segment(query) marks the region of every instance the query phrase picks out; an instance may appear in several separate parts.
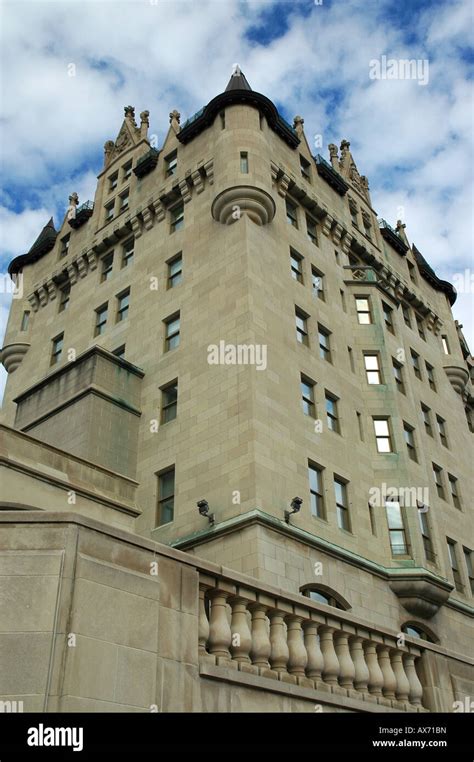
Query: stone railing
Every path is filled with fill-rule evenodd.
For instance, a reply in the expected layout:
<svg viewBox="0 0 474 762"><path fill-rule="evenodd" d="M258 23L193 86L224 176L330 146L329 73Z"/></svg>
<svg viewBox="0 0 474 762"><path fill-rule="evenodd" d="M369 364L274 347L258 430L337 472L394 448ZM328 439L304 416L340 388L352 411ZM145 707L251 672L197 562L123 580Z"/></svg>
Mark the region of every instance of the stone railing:
<svg viewBox="0 0 474 762"><path fill-rule="evenodd" d="M415 665L423 649L407 641L402 647L398 635L380 631L357 621L342 610L321 605L303 597L300 603L294 603L295 595L273 597L254 587L250 588L202 575L200 579L199 650L201 661L302 687L381 705L400 711L427 711L422 705L423 690Z"/></svg>

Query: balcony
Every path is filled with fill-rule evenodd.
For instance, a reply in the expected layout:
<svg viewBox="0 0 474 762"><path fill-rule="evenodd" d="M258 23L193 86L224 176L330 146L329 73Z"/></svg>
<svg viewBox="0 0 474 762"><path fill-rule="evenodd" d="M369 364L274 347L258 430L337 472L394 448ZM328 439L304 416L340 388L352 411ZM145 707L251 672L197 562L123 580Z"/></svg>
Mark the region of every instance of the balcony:
<svg viewBox="0 0 474 762"><path fill-rule="evenodd" d="M152 148L138 159L135 167L133 170L134 174L139 178L143 177L155 168L157 164L159 155L159 150Z"/></svg>
<svg viewBox="0 0 474 762"><path fill-rule="evenodd" d="M395 230L381 217L378 221L382 237L401 255L405 255L408 250L408 246L401 238Z"/></svg>
<svg viewBox="0 0 474 762"><path fill-rule="evenodd" d="M339 173L333 168L331 164L324 159L319 153L315 158L316 165L318 173L340 196L344 196L348 190L349 186Z"/></svg>
<svg viewBox="0 0 474 762"><path fill-rule="evenodd" d="M69 220L69 224L74 230L80 227L93 215L94 204L92 201L87 201L76 209L76 213L75 217Z"/></svg>

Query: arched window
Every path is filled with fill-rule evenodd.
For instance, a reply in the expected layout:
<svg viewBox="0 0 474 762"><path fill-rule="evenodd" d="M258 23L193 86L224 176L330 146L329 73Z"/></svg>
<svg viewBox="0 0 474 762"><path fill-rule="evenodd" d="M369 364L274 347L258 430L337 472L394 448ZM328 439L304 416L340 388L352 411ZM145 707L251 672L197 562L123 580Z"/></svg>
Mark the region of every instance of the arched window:
<svg viewBox="0 0 474 762"><path fill-rule="evenodd" d="M424 640L429 642L438 643L439 641L435 634L424 625L422 626L415 622L407 622L402 625L401 631L410 637Z"/></svg>
<svg viewBox="0 0 474 762"><path fill-rule="evenodd" d="M338 592L327 586L322 584L315 584L311 583L302 586L299 591L305 596L316 602L328 605L344 610L349 610L351 607L348 601L343 598Z"/></svg>

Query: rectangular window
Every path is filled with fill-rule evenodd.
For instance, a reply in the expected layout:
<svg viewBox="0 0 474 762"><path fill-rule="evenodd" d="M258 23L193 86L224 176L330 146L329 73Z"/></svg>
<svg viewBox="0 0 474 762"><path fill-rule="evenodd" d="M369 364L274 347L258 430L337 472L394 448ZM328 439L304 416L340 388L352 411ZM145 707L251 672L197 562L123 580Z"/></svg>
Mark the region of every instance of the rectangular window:
<svg viewBox="0 0 474 762"><path fill-rule="evenodd" d="M365 325L372 323L372 320L370 306L370 302L368 298L355 298L358 323Z"/></svg>
<svg viewBox="0 0 474 762"><path fill-rule="evenodd" d="M421 338L425 341L426 341L426 336L425 336L423 320L420 316L416 315L415 314L415 318L417 326L418 333Z"/></svg>
<svg viewBox="0 0 474 762"><path fill-rule="evenodd" d="M114 200L106 205L105 206L105 222L107 222L114 218Z"/></svg>
<svg viewBox="0 0 474 762"><path fill-rule="evenodd" d="M474 594L474 568L472 556L472 551L466 547L463 547L463 551L464 555L467 574L469 581L470 588L471 594Z"/></svg>
<svg viewBox="0 0 474 762"><path fill-rule="evenodd" d="M411 349L410 352L413 370L416 377L421 380L422 376L421 377L421 372L419 356L415 351Z"/></svg>
<svg viewBox="0 0 474 762"><path fill-rule="evenodd" d="M318 326L318 332L319 350L320 358L328 362L332 362L331 350L330 345L330 332L326 329L319 325Z"/></svg>
<svg viewBox="0 0 474 762"><path fill-rule="evenodd" d="M165 159L166 176L169 177L175 175L177 172L177 150L168 155Z"/></svg>
<svg viewBox="0 0 474 762"><path fill-rule="evenodd" d="M168 289L176 287L182 280L182 253L180 252L168 262L167 287Z"/></svg>
<svg viewBox="0 0 474 762"><path fill-rule="evenodd" d="M426 369L428 381L430 388L434 391L436 391L436 386L434 374L434 368L429 363L425 362Z"/></svg>
<svg viewBox="0 0 474 762"><path fill-rule="evenodd" d="M303 280L302 265L303 257L291 248L290 250L290 260L291 274L294 279L303 284Z"/></svg>
<svg viewBox="0 0 474 762"><path fill-rule="evenodd" d="M349 201L349 206L352 223L355 227L358 227L358 213L357 206Z"/></svg>
<svg viewBox="0 0 474 762"><path fill-rule="evenodd" d="M114 255L113 251L108 254L102 258L101 274L100 278L101 282L109 280L112 274Z"/></svg>
<svg viewBox="0 0 474 762"><path fill-rule="evenodd" d="M174 515L174 503L175 481L175 469L173 467L158 475L158 508L157 525L160 526L173 521Z"/></svg>
<svg viewBox="0 0 474 762"><path fill-rule="evenodd" d="M59 302L58 311L61 312L65 311L69 307L71 287L70 284L66 284L60 289L59 298Z"/></svg>
<svg viewBox="0 0 474 762"><path fill-rule="evenodd" d="M180 312L164 320L165 326L165 352L169 351L179 346L180 340Z"/></svg>
<svg viewBox="0 0 474 762"><path fill-rule="evenodd" d="M170 232L173 233L180 230L184 227L184 204L185 203L181 202L172 209L170 211L171 222L170 227Z"/></svg>
<svg viewBox="0 0 474 762"><path fill-rule="evenodd" d="M416 285L417 281L415 265L408 260L406 260L407 262L410 280Z"/></svg>
<svg viewBox="0 0 474 762"><path fill-rule="evenodd" d="M403 377L403 366L399 363L392 357L392 363L393 373L398 391L405 395L405 387Z"/></svg>
<svg viewBox="0 0 474 762"><path fill-rule="evenodd" d="M240 172L243 173L247 174L249 171L248 153L246 152L240 152Z"/></svg>
<svg viewBox="0 0 474 762"><path fill-rule="evenodd" d="M442 472L442 468L433 463L432 465L433 475L437 491L439 497L445 499L445 492L443 482Z"/></svg>
<svg viewBox="0 0 474 762"><path fill-rule="evenodd" d="M404 432L404 436L407 448L408 454L411 460L418 462L417 454L415 445L414 436L414 428L408 424L404 422L403 425Z"/></svg>
<svg viewBox="0 0 474 762"><path fill-rule="evenodd" d="M371 224L369 218L364 215L363 216L364 233L369 240L371 240Z"/></svg>
<svg viewBox="0 0 474 762"><path fill-rule="evenodd" d="M459 570L457 555L457 543L454 541L447 538L448 553L451 569L456 590L463 593L464 588Z"/></svg>
<svg viewBox="0 0 474 762"><path fill-rule="evenodd" d="M286 212L287 222L294 227L298 229L297 212L296 206L287 199L286 202Z"/></svg>
<svg viewBox="0 0 474 762"><path fill-rule="evenodd" d="M122 167L123 173L123 182L127 181L131 176L132 174L132 160L130 160Z"/></svg>
<svg viewBox="0 0 474 762"><path fill-rule="evenodd" d="M317 224L314 219L307 215L306 214L306 219L307 235L308 239L315 245L318 245L317 228Z"/></svg>
<svg viewBox="0 0 474 762"><path fill-rule="evenodd" d="M50 362L51 366L59 363L63 348L64 333L59 334L59 335L52 339L52 348Z"/></svg>
<svg viewBox="0 0 474 762"><path fill-rule="evenodd" d="M390 428L389 422L389 418L374 418L373 421L376 440L377 451L380 453L389 453L393 451Z"/></svg>
<svg viewBox="0 0 474 762"><path fill-rule="evenodd" d="M422 417L426 432L429 436L433 437L433 431L431 423L431 413L430 408L422 403L421 404Z"/></svg>
<svg viewBox="0 0 474 762"><path fill-rule="evenodd" d="M410 309L407 305L402 305L402 313L404 321L407 326L407 327L411 328L411 324Z"/></svg>
<svg viewBox="0 0 474 762"><path fill-rule="evenodd" d="M29 325L30 311L24 311L22 317L21 326L20 330L23 332L27 330Z"/></svg>
<svg viewBox="0 0 474 762"><path fill-rule="evenodd" d="M300 163L301 175L308 181L310 181L311 177L310 166L311 168L310 162L306 160L303 156L300 155Z"/></svg>
<svg viewBox="0 0 474 762"><path fill-rule="evenodd" d="M391 551L393 556L408 555L408 546L403 514L399 501L387 501L385 504Z"/></svg>
<svg viewBox="0 0 474 762"><path fill-rule="evenodd" d="M297 342L307 345L309 344L307 324L307 320L308 316L303 311L296 307L295 310L296 334Z"/></svg>
<svg viewBox="0 0 474 762"><path fill-rule="evenodd" d="M311 270L312 278L312 293L315 298L325 301L324 286L324 275L313 266L312 266Z"/></svg>
<svg viewBox="0 0 474 762"><path fill-rule="evenodd" d="M323 489L323 469L315 464L309 463L308 470L310 493L310 497L311 515L321 518L325 518L324 490Z"/></svg>
<svg viewBox="0 0 474 762"><path fill-rule="evenodd" d="M381 384L382 382L379 362L379 358L378 354L364 354L364 362L367 380L368 384L373 385Z"/></svg>
<svg viewBox="0 0 474 762"><path fill-rule="evenodd" d="M107 321L108 313L108 303L106 303L100 307L96 309L95 313L96 313L95 329L94 336L102 335L105 331Z"/></svg>
<svg viewBox="0 0 474 762"><path fill-rule="evenodd" d="M434 563L436 559L432 542L428 516L429 511L422 510L418 510L419 521L426 560Z"/></svg>
<svg viewBox="0 0 474 762"><path fill-rule="evenodd" d="M127 191L120 195L119 198L120 200L119 211L122 212L128 209L129 203L129 192L127 189Z"/></svg>
<svg viewBox="0 0 474 762"><path fill-rule="evenodd" d="M447 336L443 335L441 338L443 350L445 354L449 355L450 353L449 346L447 338Z"/></svg>
<svg viewBox="0 0 474 762"><path fill-rule="evenodd" d="M447 449L448 445L448 440L447 438L445 421L441 416L437 415L436 414L437 427L441 442Z"/></svg>
<svg viewBox="0 0 474 762"><path fill-rule="evenodd" d="M126 242L123 246L122 251L122 258L121 267L124 268L131 264L133 260L134 256L134 239L130 239L130 240Z"/></svg>
<svg viewBox="0 0 474 762"><path fill-rule="evenodd" d="M176 418L177 414L178 388L178 381L176 380L162 388L162 407L161 422L166 423Z"/></svg>
<svg viewBox="0 0 474 762"><path fill-rule="evenodd" d="M109 177L109 192L113 192L117 188L118 182L118 172L115 172L114 174Z"/></svg>
<svg viewBox="0 0 474 762"><path fill-rule="evenodd" d="M340 425L338 413L338 398L326 391L325 394L326 407L327 421L328 429L337 433L340 433Z"/></svg>
<svg viewBox="0 0 474 762"><path fill-rule="evenodd" d="M302 374L300 383L301 389L301 397L303 412L307 415L315 418L314 389L315 383L311 380Z"/></svg>
<svg viewBox="0 0 474 762"><path fill-rule="evenodd" d="M69 252L70 238L70 234L65 235L62 239L61 237L60 246L60 256L61 258L67 256L68 252Z"/></svg>
<svg viewBox="0 0 474 762"><path fill-rule="evenodd" d="M127 319L129 310L130 294L130 288L129 288L121 294L117 296L117 309L116 322L120 322Z"/></svg>
<svg viewBox="0 0 474 762"><path fill-rule="evenodd" d="M383 314L385 325L388 331L393 334L395 333L393 323L393 312L392 308L388 306L385 302L382 301L382 306Z"/></svg>
<svg viewBox="0 0 474 762"><path fill-rule="evenodd" d="M121 359L124 359L126 346L127 345L123 344L115 349L116 350L113 350L112 354Z"/></svg>
<svg viewBox="0 0 474 762"><path fill-rule="evenodd" d="M339 528L350 532L349 508L348 506L347 487L347 483L334 475L334 485L336 505L337 523Z"/></svg>
<svg viewBox="0 0 474 762"><path fill-rule="evenodd" d="M457 509L461 510L461 503L460 499L458 486L458 482L457 478L450 474L448 474L448 478L450 489L451 496L453 504Z"/></svg>

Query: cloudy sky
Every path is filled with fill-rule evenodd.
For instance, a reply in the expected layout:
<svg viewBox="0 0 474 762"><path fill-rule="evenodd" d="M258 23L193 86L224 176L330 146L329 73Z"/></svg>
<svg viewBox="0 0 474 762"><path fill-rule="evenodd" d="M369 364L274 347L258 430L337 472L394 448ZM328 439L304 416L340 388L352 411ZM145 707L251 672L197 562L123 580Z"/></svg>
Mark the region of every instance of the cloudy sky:
<svg viewBox="0 0 474 762"><path fill-rule="evenodd" d="M454 283L460 295L453 310L473 348L474 334L472 315L473 173L472 0L224 0L50 0L1 0L1 117L0 278L12 257L26 252L51 214L57 224L62 220L70 193L77 190L81 202L94 197L96 177L102 166L104 140L116 138L126 104L150 111L150 131L161 143L169 125L168 112L177 107L183 121L225 88L234 63L239 63L253 89L270 97L290 122L296 113L303 115L309 143L315 145L315 136L322 136L323 149L313 148L327 157L327 144L348 139L360 172L368 176L375 210L392 224L402 215L409 236L441 277ZM372 79L373 61L383 58L419 60L420 79ZM0 293L0 338L4 332L9 302L8 294ZM0 396L6 376L1 368Z"/></svg>

